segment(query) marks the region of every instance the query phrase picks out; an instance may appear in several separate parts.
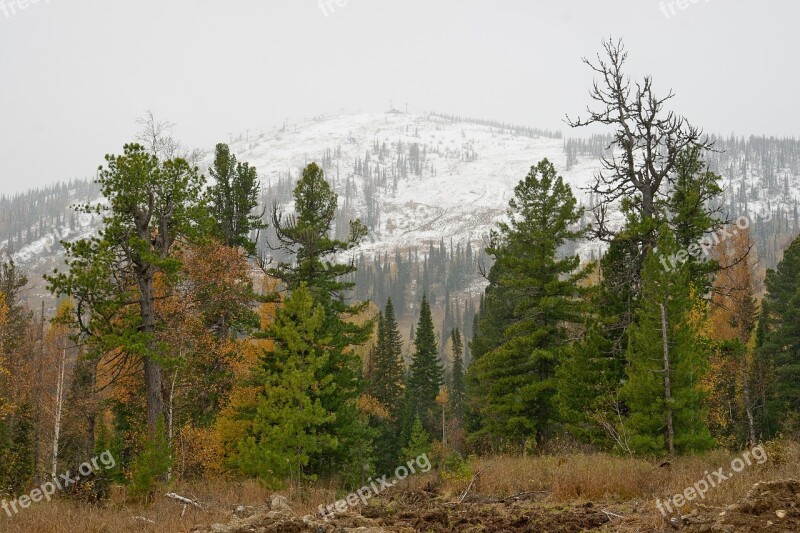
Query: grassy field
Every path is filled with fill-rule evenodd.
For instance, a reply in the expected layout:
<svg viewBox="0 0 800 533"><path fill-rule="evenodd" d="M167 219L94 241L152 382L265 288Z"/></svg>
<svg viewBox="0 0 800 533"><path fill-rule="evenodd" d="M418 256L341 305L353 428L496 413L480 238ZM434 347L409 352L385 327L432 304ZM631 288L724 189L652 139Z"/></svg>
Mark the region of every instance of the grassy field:
<svg viewBox="0 0 800 533"><path fill-rule="evenodd" d="M730 474L728 479L709 489L702 501L688 502L680 511L687 516L695 507L717 509L736 502L757 482L800 478L800 444L782 442L765 444L766 459L763 464L752 463L737 473L730 473L731 462L743 454L717 451L699 456L678 458L669 463L601 454L581 454L523 457L501 456L471 459L467 471L455 477L435 471L411 477L386 491L364 508L353 513L368 516L375 505L393 516L413 518L417 506L422 514L425 502L398 496L422 491L446 510L472 505L492 506L513 514L511 502L528 501L527 513L536 508L558 520L558 513L586 509L609 516L608 523L592 529L598 531L666 531L670 527L656 507L655 498L667 499L684 491L720 468ZM161 490L149 505L139 505L127 503L123 487L115 487L110 498L100 504L90 504L67 498L35 503L10 518L5 512L0 517L0 532L188 532L199 524L228 523L237 507L267 509L273 492L253 481L212 480L207 482L177 482L170 490L203 503L206 509L201 510L164 497L165 490ZM359 487L341 487L321 482L313 486L282 491L296 516L318 513L318 506L332 503ZM481 519L475 519L472 530L479 531ZM488 521L483 530L495 530Z"/></svg>

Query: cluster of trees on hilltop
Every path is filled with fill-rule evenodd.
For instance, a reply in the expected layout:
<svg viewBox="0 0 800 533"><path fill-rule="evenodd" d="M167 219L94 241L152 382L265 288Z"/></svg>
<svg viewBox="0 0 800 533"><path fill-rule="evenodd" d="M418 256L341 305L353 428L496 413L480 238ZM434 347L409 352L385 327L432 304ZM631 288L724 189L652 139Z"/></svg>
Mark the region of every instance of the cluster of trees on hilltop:
<svg viewBox="0 0 800 533"><path fill-rule="evenodd" d="M71 208L74 203L91 201L99 195L98 187L90 180L72 180L72 181L30 190L10 196L3 195L0 199L0 242L5 242L4 248L7 253L12 254L26 246L57 231L65 236L79 229L80 225L77 215Z"/></svg>
<svg viewBox="0 0 800 533"><path fill-rule="evenodd" d="M561 131L554 131L517 125L494 120L480 119L464 117L442 113L431 113L431 117L442 119L452 123L460 122L469 123L480 125L507 131L514 135L519 135L534 138L544 137L558 139L563 137Z"/></svg>

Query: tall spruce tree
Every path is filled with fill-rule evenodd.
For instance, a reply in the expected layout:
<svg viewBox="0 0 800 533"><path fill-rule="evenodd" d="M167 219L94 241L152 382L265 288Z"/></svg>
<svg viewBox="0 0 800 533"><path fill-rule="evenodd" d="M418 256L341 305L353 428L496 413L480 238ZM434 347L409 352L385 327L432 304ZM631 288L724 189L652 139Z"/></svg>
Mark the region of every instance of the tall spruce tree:
<svg viewBox="0 0 800 533"><path fill-rule="evenodd" d="M630 411L625 423L630 434L630 447L634 452L654 454L673 454L701 451L713 447L714 441L705 423L704 410L704 395L699 386L700 381L708 367L708 344L698 333L700 320L692 314L698 313L699 295L691 289L689 265L685 263L670 270L664 268L661 260L662 254L675 254L677 246L671 232L662 227L657 248L652 250L646 259L642 277L643 283L642 300L636 316L637 320L629 332L627 379L620 392Z"/></svg>
<svg viewBox="0 0 800 533"><path fill-rule="evenodd" d="M238 162L236 156L230 152L228 145L220 143L216 147L214 163L208 172L216 181L208 190L209 202L222 241L228 246L243 247L250 255L256 252L256 243L251 237L252 232L266 227L259 214L253 213L257 206L260 186L256 169L247 163Z"/></svg>
<svg viewBox="0 0 800 533"><path fill-rule="evenodd" d="M479 411L482 427L472 435L472 440L486 437L489 443L520 446L533 439L542 440L547 427L557 418L554 403L556 366L567 339L566 324L580 322L581 310L579 281L584 274L579 268L579 256L558 259L559 248L582 234L575 228L583 213L571 191L549 161L541 160L515 188L515 196L509 203L508 222L500 223L497 230L492 232L487 252L494 260L482 312L485 316L510 316L508 326L488 330L480 326L475 334L482 346L496 345L469 366L470 404ZM482 342L485 335L495 336L490 342Z"/></svg>
<svg viewBox="0 0 800 533"><path fill-rule="evenodd" d="M353 288L353 283L342 279L355 273L357 269L353 262L337 263L333 259L336 254L351 249L359 243L368 232L358 219L350 222L350 231L346 240L338 240L331 237L335 224L337 196L325 179L322 169L312 162L305 169L294 190L294 215L287 216L280 212L276 204L273 210L273 222L279 245L294 261L280 263L268 273L281 280L290 292L304 285L311 294L315 303L321 305L325 312L321 335L329 339L330 344L325 371L334 381L335 386L328 388L320 398L323 408L337 415L324 430L336 438L337 452L313 457L311 465L316 471L325 472L339 471L347 464L361 467L365 457L360 457L364 442L368 440L365 424L360 418L355 405L363 390L362 362L352 347L364 344L372 334L375 323L355 318L365 310L368 302L349 304L346 300L348 290Z"/></svg>
<svg viewBox="0 0 800 533"><path fill-rule="evenodd" d="M389 298L384 311L379 317L377 346L375 350L372 374L370 378L369 391L386 409L395 420L400 412L403 393L402 337L399 331L396 316L391 298Z"/></svg>
<svg viewBox="0 0 800 533"><path fill-rule="evenodd" d="M461 333L459 329L455 328L451 333L451 343L453 355L451 378L451 388L449 396L450 406L453 416L460 421L463 419L465 397L463 349L463 342Z"/></svg>
<svg viewBox="0 0 800 533"><path fill-rule="evenodd" d="M407 400L411 417L419 417L426 431L430 434L438 434L436 430L438 419L436 412L436 399L444 382L444 370L439 358L430 306L427 297L423 295L420 311L420 315L414 340L414 350L409 371L407 390Z"/></svg>
<svg viewBox="0 0 800 533"><path fill-rule="evenodd" d="M402 359L402 338L399 332L395 312L391 299L389 299L384 312L379 314L377 345L373 347L367 391L369 395L375 398L381 405L386 414L385 416L372 416L369 422L375 433L375 455L377 471L385 471L394 467L397 462L402 444L402 439L398 439L398 433L402 432L403 412L404 365Z"/></svg>
<svg viewBox="0 0 800 533"><path fill-rule="evenodd" d="M255 412L241 414L248 422L246 435L239 443L235 461L239 469L246 474L261 478L273 486L280 487L289 479L309 479L314 477L312 458L335 452L337 437L326 431L337 415L324 407L323 400L335 386L333 377L325 372L328 364L330 339L325 336L323 306L314 303L309 291L304 285L292 292L277 312L275 322L266 333L275 342L270 349L266 350L253 374L253 380L257 393Z"/></svg>
<svg viewBox="0 0 800 533"><path fill-rule="evenodd" d="M800 291L797 284L800 279L800 236L790 244L776 270L768 270L766 280L766 294L763 301L763 309L759 324L759 341L758 354L759 360L765 364L771 379L764 396L763 416L766 422L763 429L767 436L771 437L782 431L794 434L800 429L800 360Z"/></svg>

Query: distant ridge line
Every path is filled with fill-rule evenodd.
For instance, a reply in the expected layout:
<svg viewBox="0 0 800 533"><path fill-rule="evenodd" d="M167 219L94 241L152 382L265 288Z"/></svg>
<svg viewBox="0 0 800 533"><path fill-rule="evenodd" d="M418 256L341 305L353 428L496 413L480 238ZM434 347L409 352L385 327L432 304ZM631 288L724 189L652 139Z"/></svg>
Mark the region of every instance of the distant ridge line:
<svg viewBox="0 0 800 533"><path fill-rule="evenodd" d="M450 121L451 123L458 122L473 124L501 129L508 130L518 135L534 138L538 138L542 137L555 139L559 139L563 138L561 131L555 131L519 125L493 120L458 116L444 113L430 112L429 117Z"/></svg>

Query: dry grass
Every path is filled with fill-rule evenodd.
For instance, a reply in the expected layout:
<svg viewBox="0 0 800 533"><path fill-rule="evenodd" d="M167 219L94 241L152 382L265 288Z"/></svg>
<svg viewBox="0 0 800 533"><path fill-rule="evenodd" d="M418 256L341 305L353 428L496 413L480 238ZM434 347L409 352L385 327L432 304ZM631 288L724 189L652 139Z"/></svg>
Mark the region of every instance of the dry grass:
<svg viewBox="0 0 800 533"><path fill-rule="evenodd" d="M475 472L484 471L470 491L498 497L505 497L524 492L541 491L545 502L556 504L591 502L608 505L639 515L638 528L644 520L658 530L663 526L661 516L655 504L656 498L665 499L680 493L722 466L725 473L730 472L731 461L742 454L719 450L696 456L678 458L667 467L660 467L660 462L602 454L576 454L525 458L509 456L476 459L472 467ZM690 512L697 503L707 506L723 506L736 502L757 482L788 479L800 479L800 444L791 442L765 444L768 460L763 464L754 463L708 491L704 499L697 502L690 502L680 510L685 514ZM457 495L467 487L469 481L446 482L442 490L446 496Z"/></svg>
<svg viewBox="0 0 800 533"><path fill-rule="evenodd" d="M113 496L101 505L93 505L65 498L36 503L11 518L0 509L0 531L12 533L62 533L78 531L89 533L187 532L197 525L229 521L235 508L240 505L261 508L268 506L272 492L255 481L233 482L210 481L203 483L181 483L171 489L182 495L195 498L207 506L207 512L188 506L183 513L183 504L163 497L164 491L149 505L136 505L125 502L124 490L116 490ZM313 488L300 491L282 491L291 500L293 509L299 514L313 513L320 504L327 504L335 500L336 491L329 488Z"/></svg>
<svg viewBox="0 0 800 533"><path fill-rule="evenodd" d="M558 505L591 501L636 518L630 530L649 531L662 529L663 521L655 506L655 498L664 498L681 492L721 466L730 471L731 460L742 455L717 450L704 455L677 459L667 468L659 467L658 462L601 454L579 454L533 457L500 456L474 459L472 466L473 472L485 469L470 491L487 496L504 497L523 492L541 491L544 504ZM84 532L188 532L194 525L228 521L234 508L240 505L262 507L268 504L271 492L255 482L234 482L213 481L205 483L184 483L173 489L178 493L194 497L207 504L210 510L205 512L188 507L182 517L183 505L162 497L146 507L126 504L121 490L101 506L93 506L66 499L36 503L10 519L0 510L0 532ZM764 465L753 464L708 492L702 504L712 506L731 504L742 497L753 484L759 481L800 478L800 443L781 443L767 445L768 460ZM332 503L344 493L335 486L318 486L313 488L285 492L297 514L315 513L318 505ZM468 484L468 480L442 482L440 490L443 498L455 500ZM412 478L403 485L405 489L418 488L436 479L434 473ZM626 531L625 521L614 531ZM143 517L155 523L147 523L135 517ZM687 512L693 507L690 503L682 511Z"/></svg>

